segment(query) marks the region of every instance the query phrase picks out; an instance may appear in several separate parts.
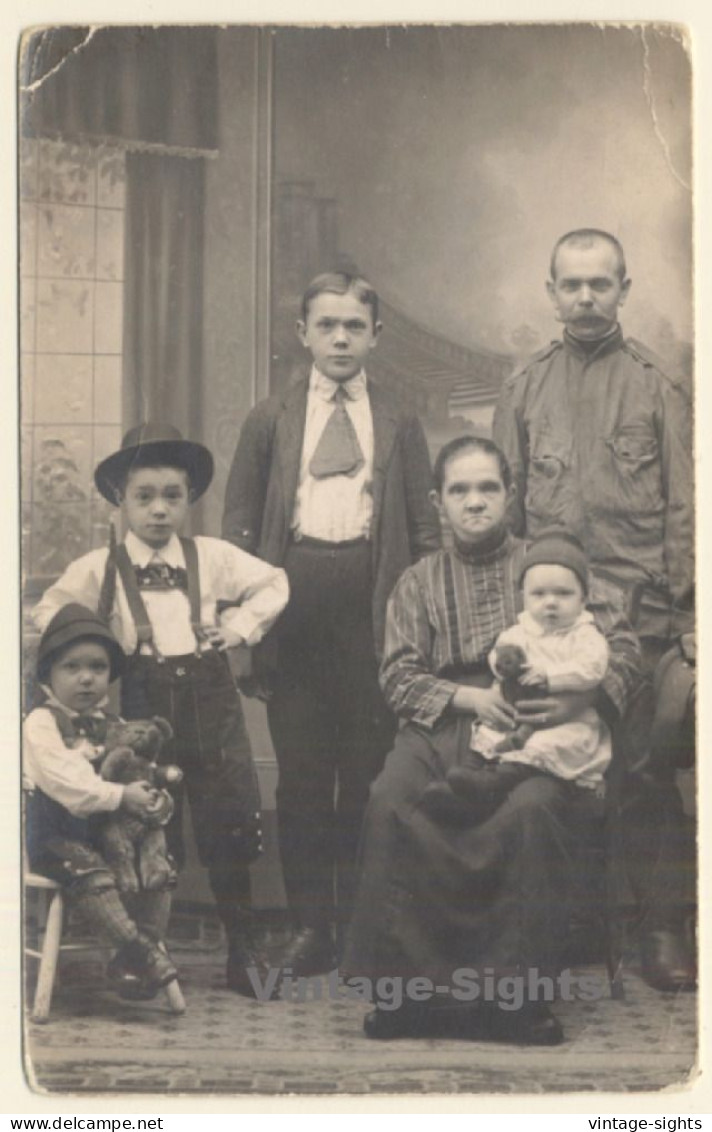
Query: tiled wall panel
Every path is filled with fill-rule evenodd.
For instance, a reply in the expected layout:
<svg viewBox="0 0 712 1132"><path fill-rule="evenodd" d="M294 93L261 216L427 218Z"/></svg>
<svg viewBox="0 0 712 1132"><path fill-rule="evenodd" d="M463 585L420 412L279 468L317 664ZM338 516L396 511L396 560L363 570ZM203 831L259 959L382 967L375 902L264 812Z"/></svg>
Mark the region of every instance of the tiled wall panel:
<svg viewBox="0 0 712 1132"><path fill-rule="evenodd" d="M122 320L125 160L121 149L72 145L49 140L23 141L20 155L21 393L21 443L23 562L26 578L42 580L61 571L76 556L107 542L110 508L94 489L92 475L96 462L119 445L122 432Z"/></svg>

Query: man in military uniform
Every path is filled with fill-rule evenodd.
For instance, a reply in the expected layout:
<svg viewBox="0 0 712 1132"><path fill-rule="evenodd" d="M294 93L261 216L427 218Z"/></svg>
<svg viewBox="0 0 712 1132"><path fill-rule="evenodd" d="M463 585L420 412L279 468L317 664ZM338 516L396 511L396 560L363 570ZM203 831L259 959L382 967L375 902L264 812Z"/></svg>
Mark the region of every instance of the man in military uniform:
<svg viewBox="0 0 712 1132"><path fill-rule="evenodd" d="M582 229L565 234L554 246L547 290L565 332L505 382L495 413L493 435L509 460L516 489L509 518L515 534L534 537L540 529L558 522L581 539L594 572L618 584L627 596L630 615L641 640L645 665L650 674L672 641L693 627L693 494L691 404L685 385L667 375L653 355L636 341L624 338L617 317L630 289L623 249L615 237L597 229ZM685 850L681 802L674 781L675 766L647 766L639 759L630 769L625 808L631 876L644 912L641 952L643 974L652 985L667 990L695 985L692 958L682 930L684 907L679 889L688 887L694 870Z"/></svg>

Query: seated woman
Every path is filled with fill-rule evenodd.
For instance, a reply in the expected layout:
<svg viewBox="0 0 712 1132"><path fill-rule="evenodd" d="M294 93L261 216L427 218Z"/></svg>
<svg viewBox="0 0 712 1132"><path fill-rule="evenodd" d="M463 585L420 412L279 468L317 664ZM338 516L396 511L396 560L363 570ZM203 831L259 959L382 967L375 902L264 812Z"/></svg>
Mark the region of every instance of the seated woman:
<svg viewBox="0 0 712 1132"><path fill-rule="evenodd" d="M373 787L362 833L359 886L342 968L347 978L366 979L378 1008L364 1019L367 1036L381 1038L434 1034L446 1016L462 1036L554 1045L564 1039L561 1028L541 998L550 1000L562 967L560 957L567 930L567 896L575 826L571 802L586 793L576 783L543 773L518 783L485 821L455 821L432 812L422 799L430 784L446 781L448 770L468 760L473 718L500 730L524 721L536 727L552 727L572 719L593 703L613 731L639 678L639 644L604 586L594 579L586 603L611 650L608 671L599 689L539 697L511 707L493 682L486 660L499 632L515 622L522 605L517 585L527 546L507 532L504 513L512 490L507 460L491 441L469 436L450 441L435 461L433 501L452 531L453 547L429 555L403 573L390 599L381 683L386 700L403 722L394 748Z"/></svg>

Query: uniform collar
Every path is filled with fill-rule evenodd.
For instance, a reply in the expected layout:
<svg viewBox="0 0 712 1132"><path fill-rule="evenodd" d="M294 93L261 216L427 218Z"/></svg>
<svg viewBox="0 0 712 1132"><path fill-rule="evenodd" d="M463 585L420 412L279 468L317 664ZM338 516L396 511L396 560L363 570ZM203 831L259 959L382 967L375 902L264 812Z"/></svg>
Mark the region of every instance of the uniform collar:
<svg viewBox="0 0 712 1132"><path fill-rule="evenodd" d="M152 562L161 561L172 567L185 567L185 560L179 538L174 532L166 545L159 549L151 547L135 535L133 531L129 531L126 536L124 542L130 559L133 565L144 568Z"/></svg>
<svg viewBox="0 0 712 1132"><path fill-rule="evenodd" d="M607 334L604 338L589 342L585 342L578 339L565 330L563 336L564 344L569 351L578 357L589 362L607 355L620 348L624 340L620 325L616 324L612 331Z"/></svg>
<svg viewBox="0 0 712 1132"><path fill-rule="evenodd" d="M337 389L342 388L350 400L357 400L365 396L367 392L367 381L364 369L346 382L337 382L325 376L316 367L312 366L309 383L309 390L326 401L333 401Z"/></svg>

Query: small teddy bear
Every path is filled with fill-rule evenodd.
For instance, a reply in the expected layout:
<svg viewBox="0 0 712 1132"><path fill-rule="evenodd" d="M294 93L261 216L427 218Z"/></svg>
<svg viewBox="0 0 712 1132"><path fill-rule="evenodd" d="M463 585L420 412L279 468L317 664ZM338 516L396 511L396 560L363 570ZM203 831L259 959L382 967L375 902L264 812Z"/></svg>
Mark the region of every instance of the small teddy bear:
<svg viewBox="0 0 712 1132"><path fill-rule="evenodd" d="M513 706L517 701L535 698L543 693L541 687L521 683L520 678L527 664L526 654L520 646L513 644L501 644L495 648L495 669L499 678L502 697ZM516 729L507 732L503 738L494 745L494 752L500 753L523 748L533 733L534 728L527 724L520 724Z"/></svg>
<svg viewBox="0 0 712 1132"><path fill-rule="evenodd" d="M178 766L171 765L157 766L157 760L163 745L174 735L171 726L163 717L155 716L151 719L109 723L100 773L103 779L122 784L145 780L154 790L157 804L156 811L146 820L120 810L101 819L98 832L103 855L114 873L119 891L126 893L170 887L175 882L175 871L168 855L163 828L174 813L174 801L166 788L178 786L184 775Z"/></svg>

